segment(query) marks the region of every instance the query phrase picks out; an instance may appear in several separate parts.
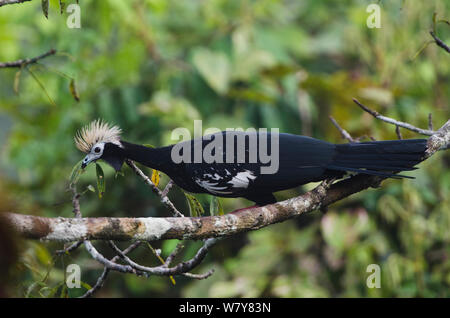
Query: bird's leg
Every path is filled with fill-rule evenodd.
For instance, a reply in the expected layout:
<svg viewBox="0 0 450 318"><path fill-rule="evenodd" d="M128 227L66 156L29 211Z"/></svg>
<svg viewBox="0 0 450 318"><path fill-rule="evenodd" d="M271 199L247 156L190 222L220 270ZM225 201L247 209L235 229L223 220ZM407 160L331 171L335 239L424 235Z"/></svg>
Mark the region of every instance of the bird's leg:
<svg viewBox="0 0 450 318"><path fill-rule="evenodd" d="M244 210L255 208L260 207L257 205L253 205L253 206L242 208L235 210L229 213L230 214L235 214L240 212Z"/></svg>
<svg viewBox="0 0 450 318"><path fill-rule="evenodd" d="M317 189L319 194L321 198L324 198L326 195L328 189L329 189L336 179L337 178L330 178L322 181L318 187L315 190ZM328 210L328 206L320 206L319 210L324 214L326 214Z"/></svg>
<svg viewBox="0 0 450 318"><path fill-rule="evenodd" d="M266 194L251 195L247 195L245 198L256 203L255 205L248 207L239 209L232 212L230 213L235 213L248 209L257 208L255 207L260 207L271 204L276 203L277 201L275 197L272 193L264 193Z"/></svg>

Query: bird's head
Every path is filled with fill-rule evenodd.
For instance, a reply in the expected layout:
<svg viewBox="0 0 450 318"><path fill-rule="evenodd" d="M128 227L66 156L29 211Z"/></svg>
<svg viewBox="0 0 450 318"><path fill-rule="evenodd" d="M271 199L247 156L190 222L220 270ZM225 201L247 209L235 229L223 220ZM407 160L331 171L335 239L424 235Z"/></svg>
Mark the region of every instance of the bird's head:
<svg viewBox="0 0 450 318"><path fill-rule="evenodd" d="M86 155L82 162L82 168L84 168L90 163L102 159L112 166L116 171L120 170L125 159L123 148L120 138L121 129L117 126L112 126L100 120L96 120L79 130L75 136L75 143L78 149L86 154Z"/></svg>

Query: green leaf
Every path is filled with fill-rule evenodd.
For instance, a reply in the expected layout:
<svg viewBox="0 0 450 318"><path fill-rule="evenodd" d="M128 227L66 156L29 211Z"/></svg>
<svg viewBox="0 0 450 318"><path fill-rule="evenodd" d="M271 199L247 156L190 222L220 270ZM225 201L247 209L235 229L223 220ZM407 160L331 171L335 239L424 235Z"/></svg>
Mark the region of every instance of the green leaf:
<svg viewBox="0 0 450 318"><path fill-rule="evenodd" d="M60 298L68 298L68 289L66 284L63 284L60 295Z"/></svg>
<svg viewBox="0 0 450 318"><path fill-rule="evenodd" d="M432 21L433 33L436 33L436 24L437 12L434 12L432 17Z"/></svg>
<svg viewBox="0 0 450 318"><path fill-rule="evenodd" d="M96 163L96 167L97 183L98 193L100 200L105 192L105 187L106 187L104 178L104 174L103 170L100 165L101 164Z"/></svg>
<svg viewBox="0 0 450 318"><path fill-rule="evenodd" d="M39 291L40 296L43 298L47 298L51 297L50 295L52 291L52 289L51 288L46 286L46 287L41 288ZM46 292L48 293L45 293Z"/></svg>
<svg viewBox="0 0 450 318"><path fill-rule="evenodd" d="M80 280L80 285L86 289L87 290L93 289L92 288L88 283L81 281Z"/></svg>
<svg viewBox="0 0 450 318"><path fill-rule="evenodd" d="M18 94L19 94L19 90L20 78L22 70L22 68L20 68L19 71L16 72L14 80L14 84L13 88L15 93Z"/></svg>
<svg viewBox="0 0 450 318"><path fill-rule="evenodd" d="M94 187L95 186L89 185L88 185L87 189L92 192L95 193L96 191Z"/></svg>
<svg viewBox="0 0 450 318"><path fill-rule="evenodd" d="M73 78L70 80L69 89L72 96L75 100L75 101L79 102L80 100L80 98L77 89L76 84L74 79Z"/></svg>
<svg viewBox="0 0 450 318"><path fill-rule="evenodd" d="M41 88L44 92L47 97L52 105L56 107L57 106L56 104L50 96L48 92L43 84L36 75L32 72L30 68L26 67L27 70L36 82Z"/></svg>
<svg viewBox="0 0 450 318"><path fill-rule="evenodd" d="M228 90L230 81L231 69L229 60L225 54L221 52L214 52L207 49L202 48L195 51L193 58L193 63L201 75L205 80L211 88L221 95L225 94Z"/></svg>
<svg viewBox="0 0 450 318"><path fill-rule="evenodd" d="M40 244L36 244L35 247L35 253L37 258L41 264L46 265L46 266L51 264L52 262L52 256L45 246L44 246Z"/></svg>
<svg viewBox="0 0 450 318"><path fill-rule="evenodd" d="M47 286L44 282L38 281L36 281L29 286L25 295L25 298L27 298L31 297L31 294L35 288L39 286L41 287L45 287Z"/></svg>
<svg viewBox="0 0 450 318"><path fill-rule="evenodd" d="M149 144L142 144L146 147L151 148L155 148L153 145Z"/></svg>
<svg viewBox="0 0 450 318"><path fill-rule="evenodd" d="M222 204L220 198L217 198L218 208L218 215L224 215L224 212Z"/></svg>
<svg viewBox="0 0 450 318"><path fill-rule="evenodd" d="M81 168L82 162L82 160L80 160L72 169L69 179L69 183L74 185L77 183L80 176L84 171L85 170Z"/></svg>
<svg viewBox="0 0 450 318"><path fill-rule="evenodd" d="M59 0L60 12L61 16L64 12L65 6L65 4L64 0Z"/></svg>
<svg viewBox="0 0 450 318"><path fill-rule="evenodd" d="M41 1L42 9L44 15L48 20L49 4L49 0L43 0Z"/></svg>
<svg viewBox="0 0 450 318"><path fill-rule="evenodd" d="M56 294L59 288L64 285L64 282L62 282L58 284L49 290L49 293L45 296L48 298L53 298ZM41 291L42 293L42 288Z"/></svg>
<svg viewBox="0 0 450 318"><path fill-rule="evenodd" d="M152 175L151 177L151 181L155 184L153 185L158 186L160 181L160 172L157 170L153 169Z"/></svg>
<svg viewBox="0 0 450 318"><path fill-rule="evenodd" d="M202 206L198 199L192 195L185 192L184 193L187 199L190 211L190 215L193 217L197 217L202 215L205 214L204 208Z"/></svg>
<svg viewBox="0 0 450 318"><path fill-rule="evenodd" d="M164 265L165 263L164 259L162 258L150 244L151 243L146 242L146 244L148 247L158 259L161 263L162 264ZM173 276L169 276L169 278L174 286L175 284L176 286L176 282Z"/></svg>
<svg viewBox="0 0 450 318"><path fill-rule="evenodd" d="M210 215L213 216L218 215L222 215L224 214L222 205L221 204L219 198L215 196L211 196L210 205Z"/></svg>
<svg viewBox="0 0 450 318"><path fill-rule="evenodd" d="M120 176L124 177L125 176L123 171L116 171L115 173L115 177L116 179L119 175Z"/></svg>
<svg viewBox="0 0 450 318"><path fill-rule="evenodd" d="M431 44L435 42L432 40L428 40L430 41L425 42L421 47L411 58L412 61L416 59L417 57L418 56Z"/></svg>

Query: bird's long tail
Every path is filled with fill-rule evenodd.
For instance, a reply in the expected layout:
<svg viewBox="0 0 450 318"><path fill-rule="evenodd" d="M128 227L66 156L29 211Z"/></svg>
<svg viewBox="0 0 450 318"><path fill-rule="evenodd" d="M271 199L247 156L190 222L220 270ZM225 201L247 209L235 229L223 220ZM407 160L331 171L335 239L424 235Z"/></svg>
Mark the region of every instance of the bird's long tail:
<svg viewBox="0 0 450 318"><path fill-rule="evenodd" d="M342 144L336 145L336 154L331 164L326 167L331 170L352 172L398 178L404 177L409 178L413 177L395 174L401 171L416 170L414 166L423 160L427 139L410 139L409 140L379 141L358 143Z"/></svg>

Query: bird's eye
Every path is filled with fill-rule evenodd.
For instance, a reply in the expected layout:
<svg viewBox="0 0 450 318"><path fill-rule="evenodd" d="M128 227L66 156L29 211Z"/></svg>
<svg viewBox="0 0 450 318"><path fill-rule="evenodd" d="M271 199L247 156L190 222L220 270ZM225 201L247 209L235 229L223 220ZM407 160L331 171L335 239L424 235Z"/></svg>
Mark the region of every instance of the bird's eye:
<svg viewBox="0 0 450 318"><path fill-rule="evenodd" d="M99 148L101 147L95 147L94 150L95 153L99 153L101 149Z"/></svg>

